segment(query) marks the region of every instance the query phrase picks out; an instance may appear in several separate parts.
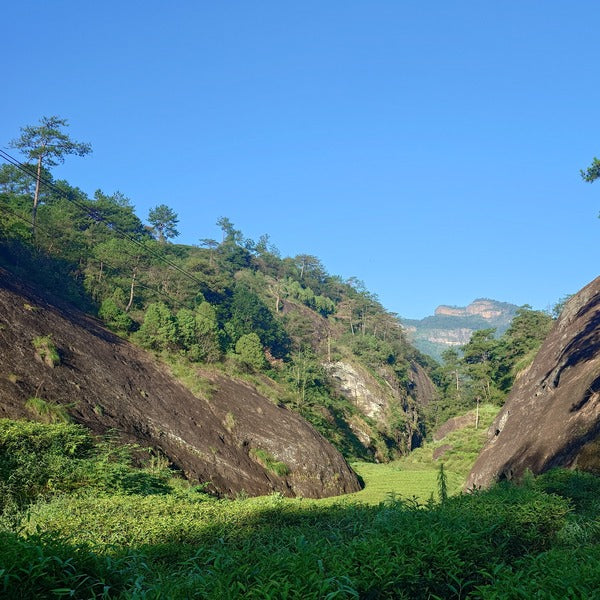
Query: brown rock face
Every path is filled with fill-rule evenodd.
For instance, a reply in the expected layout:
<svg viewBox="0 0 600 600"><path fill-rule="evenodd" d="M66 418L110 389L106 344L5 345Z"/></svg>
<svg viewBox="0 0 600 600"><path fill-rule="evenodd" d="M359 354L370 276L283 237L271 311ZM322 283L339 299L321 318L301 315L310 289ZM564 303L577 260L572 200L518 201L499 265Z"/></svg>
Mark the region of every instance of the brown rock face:
<svg viewBox="0 0 600 600"><path fill-rule="evenodd" d="M435 315L440 316L457 316L461 317L474 315L478 315L485 319L493 319L502 316L503 311L498 309L495 302L483 299L473 301L468 307L457 307L442 305L438 306L435 311Z"/></svg>
<svg viewBox="0 0 600 600"><path fill-rule="evenodd" d="M463 428L475 422L474 418L472 414L466 414L451 418L439 427L433 434L434 441L439 441L446 437L449 434L455 431Z"/></svg>
<svg viewBox="0 0 600 600"><path fill-rule="evenodd" d="M496 481L520 476L528 469L537 474L556 466L571 467L577 466L596 471L600 463L598 440L600 432L600 278L596 278L569 301L528 371L518 378L506 403L489 430L489 439L470 473L466 487L487 486Z"/></svg>
<svg viewBox="0 0 600 600"><path fill-rule="evenodd" d="M167 370L150 355L106 330L95 320L67 306L57 304L15 282L9 274L0 269L0 418L36 418L26 407L26 401L34 395L49 403L65 405L74 420L101 434L113 428L124 439L160 449L189 479L207 483L212 490L229 496L243 491L252 496L278 491L288 496L318 497L336 495L361 489L357 479L339 452L298 415L269 401L249 386L221 375L203 376L211 390L202 398L197 397L171 377ZM49 334L60 355L60 363L52 367L37 358L33 340Z"/></svg>

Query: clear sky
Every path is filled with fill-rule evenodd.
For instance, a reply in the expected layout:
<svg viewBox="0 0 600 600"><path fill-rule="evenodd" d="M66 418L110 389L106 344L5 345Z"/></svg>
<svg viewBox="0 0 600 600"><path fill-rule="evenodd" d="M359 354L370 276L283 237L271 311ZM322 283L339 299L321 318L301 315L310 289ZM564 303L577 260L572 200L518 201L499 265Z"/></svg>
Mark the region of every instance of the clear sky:
<svg viewBox="0 0 600 600"><path fill-rule="evenodd" d="M71 157L53 173L91 194L100 187L106 194L119 190L129 197L144 220L150 208L164 202L178 212L182 244L221 236L215 221L225 215L251 239L267 232L283 255L310 254L319 256L329 273L362 279L388 309L410 319L424 317L439 304L465 305L479 296L546 309L564 295L576 291L599 274L600 184L583 184L578 172L600 154L600 83L598 77L600 4L596 1L351 1L109 1L20 1L2 5L3 87L0 97L0 146L4 148L24 124L35 124L42 115L67 117L72 138L91 143L95 153L85 158Z"/></svg>

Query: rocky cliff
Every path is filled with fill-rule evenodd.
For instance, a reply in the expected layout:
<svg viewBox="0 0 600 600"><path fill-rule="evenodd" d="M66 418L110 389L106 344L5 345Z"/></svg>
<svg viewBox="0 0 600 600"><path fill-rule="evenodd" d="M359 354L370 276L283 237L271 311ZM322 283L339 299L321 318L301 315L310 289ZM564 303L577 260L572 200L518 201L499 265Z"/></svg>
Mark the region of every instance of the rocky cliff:
<svg viewBox="0 0 600 600"><path fill-rule="evenodd" d="M347 398L357 410L357 414L347 424L364 447L371 452L376 460L384 461L398 456L392 452L390 457L390 447L395 447L401 453L408 453L422 442L422 425L419 413L419 409L437 398L437 392L430 378L421 366L414 362L410 365L408 390L402 386L392 371L382 366L376 376L362 365L343 360L324 364L329 376L339 394Z"/></svg>
<svg viewBox="0 0 600 600"><path fill-rule="evenodd" d="M512 304L488 299L477 299L465 307L441 305L435 309L435 314L420 320L401 320L409 339L419 350L435 358L440 362L442 353L448 348L461 346L466 344L475 330L494 328L499 335L506 331L518 307Z"/></svg>
<svg viewBox="0 0 600 600"><path fill-rule="evenodd" d="M487 443L477 460L467 482L467 487L489 485L494 481L519 477L528 469L537 474L556 466L571 467L575 466L596 471L600 471L600 277L570 299L529 369L518 378L503 408L489 430Z"/></svg>
<svg viewBox="0 0 600 600"><path fill-rule="evenodd" d="M488 320L502 319L508 313L511 305L505 306L506 303L500 303L496 301L487 299L477 299L465 307L460 307L441 305L436 308L434 314L438 316L442 315L463 317L476 315Z"/></svg>
<svg viewBox="0 0 600 600"><path fill-rule="evenodd" d="M243 382L197 371L205 380L206 393L196 396L180 384L150 355L106 330L95 320L16 282L7 272L0 270L0 418L41 418L40 406L67 411L73 420L85 425L98 434L114 429L123 439L159 449L191 480L207 483L212 490L229 496L244 491L252 496L277 491L289 496L321 497L355 491L360 487L357 478L337 450L298 415L269 401ZM49 360L34 346L44 336L50 336L59 356L57 361ZM42 400L36 404L27 403L32 396Z"/></svg>

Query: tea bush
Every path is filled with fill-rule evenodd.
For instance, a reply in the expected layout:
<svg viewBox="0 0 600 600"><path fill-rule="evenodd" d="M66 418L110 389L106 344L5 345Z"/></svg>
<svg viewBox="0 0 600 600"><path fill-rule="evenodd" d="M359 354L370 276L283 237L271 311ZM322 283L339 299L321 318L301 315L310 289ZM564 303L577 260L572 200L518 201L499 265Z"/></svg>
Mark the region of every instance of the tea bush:
<svg viewBox="0 0 600 600"><path fill-rule="evenodd" d="M193 501L172 496L81 498L64 497L32 508L26 526L28 532L45 531L79 548L93 548L100 556L121 556L129 550L152 566L144 576L143 592L151 596L214 598L404 598L456 597L457 588L463 595L491 582L497 570L514 564L525 556L549 549L569 510L567 500L540 491L506 485L486 492L446 499L443 505L394 500L376 506L342 504L324 507L310 500L289 500L276 496L238 501Z"/></svg>
<svg viewBox="0 0 600 600"><path fill-rule="evenodd" d="M363 504L352 495L327 502L271 496L241 500L218 500L182 483L169 485L165 474L131 466L131 449L110 441L98 442L81 427L71 424L44 425L0 420L0 481L6 517L0 523L0 597L11 599L69 597L75 598L170 599L372 599L402 599L597 598L600 587L600 481L589 474L556 470L536 479L529 476L521 486L506 482L489 489L425 502L401 497L393 487L380 504ZM381 465L389 475L392 465ZM411 471L397 471L407 478ZM435 487L435 469L430 480Z"/></svg>

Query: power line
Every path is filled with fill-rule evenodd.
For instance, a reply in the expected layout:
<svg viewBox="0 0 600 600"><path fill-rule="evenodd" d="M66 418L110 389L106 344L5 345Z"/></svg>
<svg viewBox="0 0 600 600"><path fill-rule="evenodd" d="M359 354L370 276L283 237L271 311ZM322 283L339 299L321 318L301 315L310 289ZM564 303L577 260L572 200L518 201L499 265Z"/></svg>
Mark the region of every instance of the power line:
<svg viewBox="0 0 600 600"><path fill-rule="evenodd" d="M129 241L133 243L165 264L176 270L194 282L202 286L204 283L192 274L154 250L132 235L93 210L73 198L71 194L62 189L46 178L39 176L39 183L49 188L68 201L76 206L90 217L96 221L104 222L110 229ZM26 174L38 180L37 174L27 165L21 162L0 148L0 157Z"/></svg>
<svg viewBox="0 0 600 600"><path fill-rule="evenodd" d="M183 308L188 308L188 305L181 301L174 298L163 290L148 285L137 279L136 284L137 286L151 291L157 294L169 299L174 306L179 306ZM29 226L33 226L33 221L21 215L7 207L0 205L0 211L13 216L22 221ZM119 273L120 269L103 259L102 260L98 259L102 264ZM50 231L44 227L40 227L36 222L36 227L50 237Z"/></svg>

